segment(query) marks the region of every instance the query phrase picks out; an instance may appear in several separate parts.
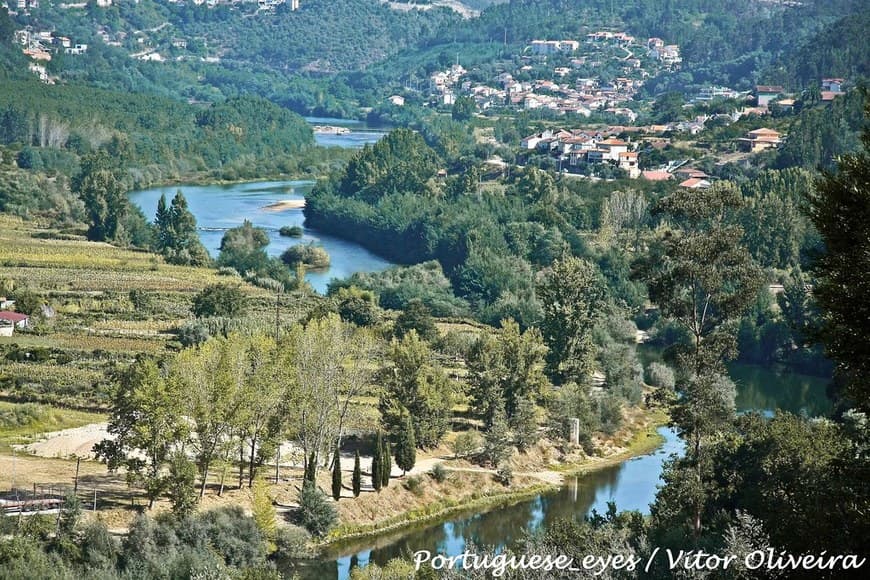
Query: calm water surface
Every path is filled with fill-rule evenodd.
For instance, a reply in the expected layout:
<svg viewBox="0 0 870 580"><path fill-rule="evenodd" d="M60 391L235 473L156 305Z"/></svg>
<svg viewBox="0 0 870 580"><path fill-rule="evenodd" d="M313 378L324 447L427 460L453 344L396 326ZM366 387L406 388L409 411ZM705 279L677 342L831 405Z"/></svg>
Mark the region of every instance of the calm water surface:
<svg viewBox="0 0 870 580"><path fill-rule="evenodd" d="M352 133L340 135L316 133L314 137L317 144L324 147L337 147L357 149L361 148L365 145L375 143L389 131L389 127L372 126L363 121L323 117L304 117L310 125L322 125L342 127L350 129Z"/></svg>
<svg viewBox="0 0 870 580"><path fill-rule="evenodd" d="M160 195L165 193L169 201L178 189L184 193L191 211L196 218L201 241L212 256L217 258L221 240L226 230L241 225L246 219L267 231L270 243L266 248L268 255L277 256L292 245L311 243L321 244L331 257L331 264L328 270L307 272L306 278L318 292L323 293L332 278L343 278L360 271L369 272L383 270L392 264L354 243L346 241L305 228L303 238L280 237L278 230L283 226L303 226L304 217L301 209L273 211L266 207L278 201L304 198L314 184L309 181L275 181L270 182L255 182L227 185L185 185L155 188L129 193L130 200L141 208L149 220L153 220Z"/></svg>

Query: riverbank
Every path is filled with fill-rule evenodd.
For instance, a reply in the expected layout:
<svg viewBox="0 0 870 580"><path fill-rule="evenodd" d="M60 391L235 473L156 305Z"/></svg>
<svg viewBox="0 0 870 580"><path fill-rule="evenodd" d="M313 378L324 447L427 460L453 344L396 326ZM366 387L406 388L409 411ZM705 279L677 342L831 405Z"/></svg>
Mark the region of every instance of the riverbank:
<svg viewBox="0 0 870 580"><path fill-rule="evenodd" d="M315 547L322 552L333 554L352 551L356 544L388 543L391 536L436 523L464 513L481 513L523 502L541 494L556 492L567 478L603 470L642 455L647 455L662 445L664 439L656 430L667 423L669 416L661 409L636 409L626 412L626 426L611 437L596 437L596 448L601 452L601 456L584 456L575 449L562 455L551 442L543 440L525 454L516 453L510 462L515 474L510 486L504 486L495 480L495 470L481 468L461 459L423 457L407 477L394 479L390 487L378 493L364 494L354 500L339 502L340 525ZM429 473L436 463L441 463L451 478L447 482L437 483ZM412 492L402 482L409 477L421 478L422 491Z"/></svg>

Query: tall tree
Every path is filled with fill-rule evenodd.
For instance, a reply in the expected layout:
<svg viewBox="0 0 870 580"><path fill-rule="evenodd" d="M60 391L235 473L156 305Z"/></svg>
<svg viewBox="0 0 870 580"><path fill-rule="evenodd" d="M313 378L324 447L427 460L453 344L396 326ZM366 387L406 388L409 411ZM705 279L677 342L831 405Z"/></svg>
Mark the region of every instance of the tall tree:
<svg viewBox="0 0 870 580"><path fill-rule="evenodd" d="M701 536L704 499L713 486L711 457L705 446L715 444L733 419L735 390L724 366L725 361L736 356L736 323L754 301L763 283L762 273L743 243L743 230L737 222L737 213L745 201L733 184L718 184L708 191L680 190L661 200L658 211L670 217L675 228L664 233L639 268L647 283L651 300L658 305L663 317L682 325L691 335L691 343L677 347L677 359L683 379L677 386L685 395L678 399L672 412L673 422L688 444L685 458L674 464L674 480L691 486L692 532L696 539Z"/></svg>
<svg viewBox="0 0 870 580"><path fill-rule="evenodd" d="M190 211L184 194L179 190L172 200L169 208L165 208L165 198L161 197L155 219L155 224L157 228L157 246L168 262L175 264L201 266L210 264L210 259L207 252L199 239L196 227L196 219Z"/></svg>
<svg viewBox="0 0 870 580"><path fill-rule="evenodd" d="M352 485L353 493L354 497L358 497L361 493L362 477L359 452L358 449L355 453L354 468L352 478Z"/></svg>
<svg viewBox="0 0 870 580"><path fill-rule="evenodd" d="M84 204L89 218L87 238L95 241L117 241L122 234L124 220L130 209L123 185L116 176L114 167L105 151L101 150L99 152L87 155L82 159L80 172L72 181L72 189L80 198Z"/></svg>
<svg viewBox="0 0 870 580"><path fill-rule="evenodd" d="M389 486L392 469L392 461L391 446L389 440L384 438L382 451L381 452L381 483L384 488Z"/></svg>
<svg viewBox="0 0 870 580"><path fill-rule="evenodd" d="M837 173L826 173L816 186L816 191L809 196L809 217L821 235L826 249L812 264L817 279L813 294L822 312L820 334L827 353L836 363L835 373L845 392L863 412L870 411L870 342L865 338L870 325L870 192L870 130L865 130L862 137L865 151L840 157ZM866 115L870 117L870 103L865 108Z"/></svg>
<svg viewBox="0 0 870 580"><path fill-rule="evenodd" d="M165 468L173 447L185 445L187 435L187 425L178 412L178 404L181 393L178 382L163 376L156 362L143 357L119 374L107 431L112 438L101 441L95 448L96 455L106 461L110 472L124 468L129 484L142 485L149 501L149 510L169 486L165 476Z"/></svg>
<svg viewBox="0 0 870 580"><path fill-rule="evenodd" d="M396 446L394 451L396 464L403 472L403 476L414 467L416 460L416 445L414 437L414 429L410 414L406 413L400 429L397 435Z"/></svg>
<svg viewBox="0 0 870 580"><path fill-rule="evenodd" d="M381 431L378 431L373 452L371 468L371 473L372 485L375 490L379 492L382 487L383 455L383 437Z"/></svg>
<svg viewBox="0 0 870 580"><path fill-rule="evenodd" d="M400 431L404 413L409 413L413 421L415 432L415 441L419 447L436 446L448 429L452 403L452 385L442 369L434 363L431 351L427 343L418 337L416 331L412 331L400 341L392 340L389 353L390 365L381 370L381 376L386 389L379 402L384 423L391 432Z"/></svg>
<svg viewBox="0 0 870 580"><path fill-rule="evenodd" d="M591 372L596 350L592 338L593 327L607 304L605 285L595 265L580 258L569 256L556 261L550 270L546 272L537 287L538 296L543 304L544 316L541 326L544 342L549 349L546 359L548 372L555 383L562 384L572 381L584 383Z"/></svg>
<svg viewBox="0 0 870 580"><path fill-rule="evenodd" d="M340 499L342 487L342 483L341 466L339 448L336 446L333 457L332 474L332 485L331 489L333 498L337 501Z"/></svg>

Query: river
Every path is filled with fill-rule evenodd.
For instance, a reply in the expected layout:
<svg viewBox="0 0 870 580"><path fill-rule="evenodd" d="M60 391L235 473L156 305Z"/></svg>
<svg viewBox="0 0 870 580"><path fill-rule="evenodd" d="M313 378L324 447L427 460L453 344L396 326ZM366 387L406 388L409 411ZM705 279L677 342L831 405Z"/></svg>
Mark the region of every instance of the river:
<svg viewBox="0 0 870 580"><path fill-rule="evenodd" d="M481 513L459 513L443 521L337 546L326 551L319 560L300 563L294 570L304 579L348 579L353 567L366 565L371 562L381 565L396 557L407 558L419 549L454 556L475 545L491 547L513 546L527 533L548 525L556 519L575 517L596 511L605 513L608 502L614 502L619 510L636 510L649 515L649 506L654 500L664 462L673 455L682 453L684 446L674 430L663 427L658 430L665 443L654 452L596 472L569 478L559 490L508 506ZM812 415L824 414L830 410L830 403L825 394L826 379L744 364L731 364L728 371L739 389L736 402L738 412L758 410L769 416L777 409ZM641 358L647 360L658 358L652 349L641 347Z"/></svg>
<svg viewBox="0 0 870 580"><path fill-rule="evenodd" d="M392 264L354 243L305 228L302 238L281 237L277 231L283 226L304 226L303 209L285 209L277 212L266 207L282 200L302 200L315 184L311 181L270 181L266 182L250 182L226 185L183 185L153 188L129 193L130 200L141 208L149 220L153 220L159 197L165 193L168 202L177 190L182 191L187 199L190 210L196 218L200 239L213 258L217 257L222 237L227 230L240 225L246 220L267 231L270 242L266 249L269 255L278 256L291 245L313 243L323 246L330 256L331 262L329 269L307 272L306 279L317 292L324 293L331 279L348 277L355 272L370 272L383 270ZM318 145L355 149L376 142L385 134L386 128L371 127L364 122L331 118L307 117L306 121L313 125L339 126L349 128L352 132L340 135L326 134L314 134Z"/></svg>
<svg viewBox="0 0 870 580"><path fill-rule="evenodd" d="M604 512L611 501L621 510L637 510L648 515L666 459L683 451L683 444L672 429L660 428L665 443L654 452L590 474L569 478L561 489L514 504L480 513L471 512L455 514L441 521L332 547L318 559L289 565L303 579L347 579L352 568L373 562L381 565L396 557L406 557L418 549L456 556L472 545L512 546L524 535L563 517L575 517L595 511ZM169 198L177 188L182 190L198 223L201 240L212 255L216 257L223 233L247 220L268 232L270 242L266 252L276 256L293 244L314 242L322 245L331 256L332 263L327 271L307 273L307 279L317 291L323 292L331 278L342 278L358 271L379 271L392 265L353 243L305 229L302 239L279 236L278 229L283 226L303 225L302 209L268 210L266 206L284 200L303 199L314 183L308 181L274 181L223 185L185 185L132 192L129 197L150 217L155 214L158 197L165 192ZM824 414L831 407L825 393L826 380L752 365L732 364L728 369L738 388L737 411L758 410L768 415L779 409L810 415ZM361 123L322 118L307 118L311 124L345 126L353 129L349 135L316 135L318 145L357 148L376 141L384 134ZM646 363L659 357L655 349L640 347L640 358Z"/></svg>

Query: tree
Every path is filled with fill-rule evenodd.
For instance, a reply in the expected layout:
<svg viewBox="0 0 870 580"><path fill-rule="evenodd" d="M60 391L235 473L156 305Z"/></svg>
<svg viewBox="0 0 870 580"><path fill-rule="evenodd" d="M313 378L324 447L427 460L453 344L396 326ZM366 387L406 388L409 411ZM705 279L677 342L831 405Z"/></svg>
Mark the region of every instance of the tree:
<svg viewBox="0 0 870 580"><path fill-rule="evenodd" d="M399 432L406 413L412 418L416 444L421 447L436 446L448 429L452 403L452 385L442 369L434 364L429 346L413 330L400 341L393 339L388 356L391 364L383 368L380 373L385 389L379 405L384 423L391 432Z"/></svg>
<svg viewBox="0 0 870 580"><path fill-rule="evenodd" d="M172 376L181 386L181 392L176 407L187 420L195 437L191 437L191 446L194 450L201 479L200 496L204 495L213 462L222 455L222 450L228 443L242 416L241 407L246 395L245 385L250 364L245 342L235 334L225 338L215 338L197 347L185 350L178 354L172 365Z"/></svg>
<svg viewBox="0 0 870 580"><path fill-rule="evenodd" d="M264 248L269 245L269 239L265 230L254 226L250 221L245 220L242 225L228 230L221 239L220 252L217 262L221 266L232 267L241 273L250 272L262 273L266 270L269 262L269 258Z"/></svg>
<svg viewBox="0 0 870 580"><path fill-rule="evenodd" d="M169 467L167 481L167 494L169 498L173 515L180 520L194 513L198 499L195 489L196 467L182 451L174 451L169 460Z"/></svg>
<svg viewBox="0 0 870 580"><path fill-rule="evenodd" d="M395 457L396 465L403 471L403 475L414 467L416 460L416 445L414 437L414 429L410 414L406 414L397 438L395 450Z"/></svg>
<svg viewBox="0 0 870 580"><path fill-rule="evenodd" d="M402 313L398 316L395 322L393 332L397 338L401 339L412 330L416 332L418 336L425 340L430 342L435 339L438 335L431 312L421 301L415 299L408 302Z"/></svg>
<svg viewBox="0 0 870 580"><path fill-rule="evenodd" d="M187 425L177 411L182 392L177 382L164 376L154 360L147 358L140 358L118 376L107 433L113 437L102 441L95 447L96 455L106 462L111 473L124 468L129 485L142 485L149 501L149 509L165 491L168 483L164 474L164 469L173 448L186 442L187 434Z"/></svg>
<svg viewBox="0 0 870 580"><path fill-rule="evenodd" d="M293 387L287 390L283 407L288 410L287 423L293 436L307 456L313 453L315 465L321 463L321 456L332 453L333 445L340 445L344 435L345 421L352 410L351 402L370 382L372 373L369 362L372 357L373 340L370 334L340 320L337 315L331 314L323 318L312 320L305 326L298 325L281 341L279 350L282 358L278 367L285 369L285 381Z"/></svg>
<svg viewBox="0 0 870 580"><path fill-rule="evenodd" d="M332 478L332 497L337 501L340 499L342 487L341 467L339 450L337 446L333 455Z"/></svg>
<svg viewBox="0 0 870 580"><path fill-rule="evenodd" d="M510 452L511 441L508 423L504 408L504 404L499 401L494 410L492 425L484 436L484 456L492 466L499 466L503 460L509 456Z"/></svg>
<svg viewBox="0 0 870 580"><path fill-rule="evenodd" d="M99 152L87 155L81 160L81 171L71 182L72 191L77 194L84 204L89 220L87 236L90 241L115 241L120 238L122 224L129 210L129 201L126 196L123 185L116 176L110 160L105 151L101 150Z"/></svg>
<svg viewBox="0 0 870 580"><path fill-rule="evenodd" d="M385 438L384 441L384 446L381 453L382 460L381 465L381 483L384 488L389 486L392 469L392 458L390 441Z"/></svg>
<svg viewBox="0 0 870 580"><path fill-rule="evenodd" d="M165 196L160 197L155 218L156 238L156 248L166 259L168 263L184 265L205 266L211 262L207 252L199 239L196 228L196 219L189 210L187 202L182 192L178 191L172 200L170 207L166 208Z"/></svg>
<svg viewBox="0 0 870 580"><path fill-rule="evenodd" d="M744 199L732 184L718 184L708 191L680 190L661 200L658 210L671 218L677 229L665 233L639 268L647 283L651 300L659 306L662 316L683 326L691 335L691 344L677 346L677 362L684 380L678 386L685 394L676 401L672 414L675 426L689 444L685 458L673 464L676 471L685 470L686 474L675 473L672 480L688 486L693 509L692 530L696 539L701 535L704 501L712 485L712 464L706 445L714 445L733 417L735 392L723 363L736 354L736 323L754 301L762 283L762 273L743 244L743 231L736 218Z"/></svg>
<svg viewBox="0 0 870 580"><path fill-rule="evenodd" d="M352 478L352 488L354 497L358 497L361 492L362 479L362 475L360 463L360 457L358 449L355 453L354 468Z"/></svg>
<svg viewBox="0 0 870 580"><path fill-rule="evenodd" d="M297 513L297 519L299 524L315 536L320 537L325 536L337 521L337 515L334 505L329 502L326 497L316 486L313 482L304 482L299 498L299 507Z"/></svg>
<svg viewBox="0 0 870 580"><path fill-rule="evenodd" d="M865 336L870 324L870 311L866 301L870 288L870 213L870 130L865 129L863 136L864 151L839 158L837 173L827 173L817 182L815 192L810 194L808 212L825 245L825 251L813 261L812 269L817 279L813 294L822 313L819 335L824 344L826 353L836 362L835 373L845 392L863 412L870 411L870 343ZM870 115L870 105L865 105L865 117Z"/></svg>
<svg viewBox="0 0 870 580"><path fill-rule="evenodd" d="M533 327L522 333L518 325L512 318L501 321L502 331L494 337L488 334L481 335L473 345L467 356L467 364L475 409L483 416L487 428L491 423L495 399L502 399L508 418L512 418L516 412L520 401L525 398L534 400L543 395L548 383L543 371L544 363L547 350L539 330Z"/></svg>
<svg viewBox="0 0 870 580"><path fill-rule="evenodd" d="M193 298L192 311L197 318L210 317L240 317L246 312L245 295L239 287L226 284L214 284L206 287Z"/></svg>
<svg viewBox="0 0 870 580"><path fill-rule="evenodd" d="M538 429L538 425L535 410L535 405L529 397L524 397L519 400L515 414L510 420L510 427L514 435L514 442L520 451L525 451L535 444L539 440Z"/></svg>
<svg viewBox="0 0 870 580"><path fill-rule="evenodd" d="M274 549L274 543L277 536L278 528L277 513L272 499L270 496L268 486L263 477L257 477L254 481L252 488L253 501L252 504L252 514L257 526L266 542Z"/></svg>
<svg viewBox="0 0 870 580"><path fill-rule="evenodd" d="M548 372L555 383L562 384L571 381L584 382L591 371L595 353L595 347L592 341L592 330L607 302L605 286L596 267L586 260L569 256L556 261L550 270L546 272L536 288L543 306L544 316L541 327L544 342L549 349L546 359Z"/></svg>
<svg viewBox="0 0 870 580"><path fill-rule="evenodd" d="M476 109L476 104L472 96L461 95L456 98L452 106L451 114L454 121L463 122L471 119Z"/></svg>
<svg viewBox="0 0 870 580"><path fill-rule="evenodd" d="M379 492L382 487L383 443L383 438L382 433L378 431L373 452L371 467L371 473L372 485L375 490Z"/></svg>

